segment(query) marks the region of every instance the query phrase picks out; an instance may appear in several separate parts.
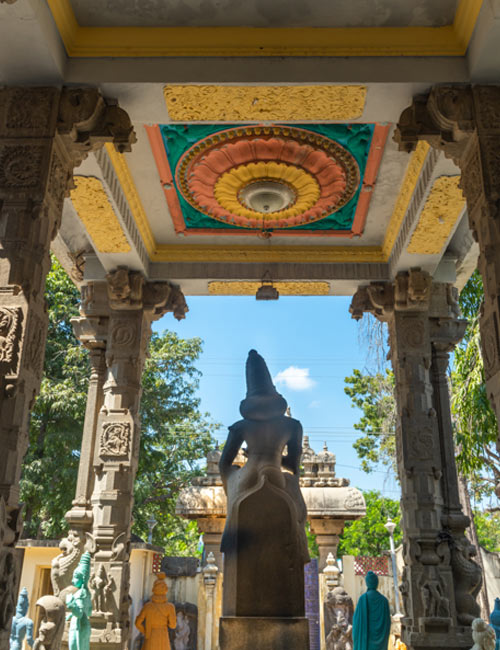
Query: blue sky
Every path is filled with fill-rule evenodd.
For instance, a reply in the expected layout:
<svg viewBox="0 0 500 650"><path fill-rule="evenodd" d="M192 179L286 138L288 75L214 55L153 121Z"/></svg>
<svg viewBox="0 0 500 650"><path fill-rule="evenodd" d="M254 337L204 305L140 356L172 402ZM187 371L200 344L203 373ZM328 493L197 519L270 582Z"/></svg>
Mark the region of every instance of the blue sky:
<svg viewBox="0 0 500 650"><path fill-rule="evenodd" d="M238 406L246 391L244 367L248 351L254 348L264 357L278 389L288 401L293 417L300 420L313 448L320 452L325 440L337 458L337 476L349 477L351 484L362 489L379 489L386 497L399 498L398 484L383 467L368 475L359 469L359 461L352 445L357 435L353 428L360 415L344 392L344 379L355 368L363 369L367 367L368 345L360 339L359 326L349 315L350 297L282 297L277 301L257 302L254 297L192 297L188 298L189 312L184 321L176 322L170 313L153 325L156 332L169 328L185 338L200 336L204 342L203 353L196 367L203 373L200 383L201 408L224 425L217 438L225 440L228 426L240 418Z"/></svg>

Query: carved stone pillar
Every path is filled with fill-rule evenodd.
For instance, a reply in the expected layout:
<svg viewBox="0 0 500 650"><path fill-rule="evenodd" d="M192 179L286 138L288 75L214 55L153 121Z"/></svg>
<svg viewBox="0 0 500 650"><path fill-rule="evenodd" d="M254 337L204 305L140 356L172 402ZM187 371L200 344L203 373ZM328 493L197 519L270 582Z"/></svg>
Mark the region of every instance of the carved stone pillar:
<svg viewBox="0 0 500 650"><path fill-rule="evenodd" d="M446 374L448 353L463 335L466 322L459 317L455 290L448 284L432 283L429 274L416 270L398 275L394 283L378 283L359 289L353 299L351 314L358 319L367 310L388 324L390 336L391 359L395 375L398 416L396 434L397 463L402 492L402 518L405 566L401 588L406 615L402 622L403 640L409 648L469 648L471 642L470 623L479 613L475 599L481 583L481 570L471 559L474 552L463 532L470 521L462 513L458 493Z"/></svg>
<svg viewBox="0 0 500 650"><path fill-rule="evenodd" d="M27 431L29 412L39 388L43 367L47 320L44 296L45 280L50 264L49 249L60 223L63 201L72 178L73 168L81 162L89 152L108 142L114 142L121 152L128 149L135 138L127 115L117 107L108 105L96 89L16 88L0 88L0 449L0 616L0 647L7 647L11 616L14 609L18 576L14 547L22 525L18 502L19 480L22 460L28 443Z"/></svg>
<svg viewBox="0 0 500 650"><path fill-rule="evenodd" d="M499 223L500 209L500 105L500 86L444 86L434 88L429 95L415 98L413 104L402 113L395 137L402 150L412 151L420 139L426 141L432 146L444 151L446 156L453 159L462 171L461 186L467 201L469 223L480 250L478 264L483 280L485 297L480 322L483 356L488 395L500 423L500 231ZM496 489L500 496L500 483ZM500 437L497 447L500 452Z"/></svg>
<svg viewBox="0 0 500 650"><path fill-rule="evenodd" d="M93 576L98 575L109 587L101 598L99 611L94 611L91 621L92 626L91 647L114 649L127 647L130 629L129 566L131 516L134 480L138 462L140 433L139 416L142 371L151 331L151 321L172 310L177 318L183 318L187 308L181 292L167 283L145 283L141 274L121 269L108 275L107 282L89 282L82 287L81 319L75 319L75 328L85 345L95 345L94 358L100 363L98 350L105 355L105 368L101 380L97 371L90 387L77 494L74 507L67 516L75 522L78 512L86 513L81 522L91 522L91 533L87 533L87 544L93 556L93 575L89 584L93 591ZM102 380L102 394L99 398L99 385Z"/></svg>
<svg viewBox="0 0 500 650"><path fill-rule="evenodd" d="M318 568L319 572L323 571L327 565L327 558L330 553L335 559L337 555L337 549L339 542L339 538L344 528L345 521L340 519L339 520L316 517L308 517L312 533L316 536L316 542L318 546L319 557L318 560Z"/></svg>

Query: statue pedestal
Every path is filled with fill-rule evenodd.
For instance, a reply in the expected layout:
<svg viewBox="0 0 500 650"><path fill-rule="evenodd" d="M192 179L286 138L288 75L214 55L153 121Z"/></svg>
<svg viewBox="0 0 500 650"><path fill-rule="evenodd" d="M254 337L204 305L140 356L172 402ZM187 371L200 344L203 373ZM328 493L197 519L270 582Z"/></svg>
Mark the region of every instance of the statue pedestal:
<svg viewBox="0 0 500 650"><path fill-rule="evenodd" d="M220 628L219 632L220 650L273 650L309 650L309 624L307 618L297 617L282 618L272 617L230 617L226 616L220 618Z"/></svg>

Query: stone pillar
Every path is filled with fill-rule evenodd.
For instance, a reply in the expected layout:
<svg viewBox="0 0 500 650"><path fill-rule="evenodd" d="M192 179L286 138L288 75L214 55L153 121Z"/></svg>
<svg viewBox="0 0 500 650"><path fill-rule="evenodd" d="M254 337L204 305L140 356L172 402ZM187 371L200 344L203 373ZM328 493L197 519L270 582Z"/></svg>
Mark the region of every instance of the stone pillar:
<svg viewBox="0 0 500 650"><path fill-rule="evenodd" d="M11 618L15 604L19 574L14 547L22 526L18 498L21 463L27 447L29 412L39 388L43 367L47 322L44 294L45 280L50 264L49 249L60 223L63 201L71 182L73 169L93 150L108 142L114 142L120 151L129 150L134 134L127 115L115 105L109 105L95 89L20 88L0 88L0 419L0 593L0 647L7 647Z"/></svg>
<svg viewBox="0 0 500 650"><path fill-rule="evenodd" d="M214 628L214 624L216 620L215 604L215 599L218 573L219 569L215 562L215 557L213 553L208 553L207 558L207 563L202 571L205 596L205 619L202 650L211 650L215 646L214 642L217 637Z"/></svg>
<svg viewBox="0 0 500 650"><path fill-rule="evenodd" d="M413 104L401 114L395 137L403 151L412 151L420 140L427 142L433 147L444 151L446 156L453 159L462 171L461 186L466 199L470 227L479 246L478 267L483 278L485 299L480 321L482 346L487 392L500 424L500 257L499 201L500 197L500 167L498 153L500 149L500 86L443 86L434 88L429 95L416 97ZM500 453L500 437L496 447ZM496 491L500 497L500 483Z"/></svg>
<svg viewBox="0 0 500 650"><path fill-rule="evenodd" d="M316 542L318 546L319 557L318 560L318 568L319 572L323 572L327 564L327 558L330 553L336 559L339 539L344 527L345 521L340 519L339 520L308 516L308 520L311 528L311 532L316 536Z"/></svg>
<svg viewBox="0 0 500 650"><path fill-rule="evenodd" d="M223 556L220 550L220 546L225 524L225 517L212 517L208 518L204 517L198 517L197 520L198 527L203 536L204 552L205 550L206 561L208 561L208 557L211 553L213 555L214 561L217 566L223 566Z"/></svg>
<svg viewBox="0 0 500 650"><path fill-rule="evenodd" d="M91 521L91 532L86 532L87 545L93 557L93 573L90 586L95 575L105 579L109 588L105 600L105 611L93 612L91 619L92 628L91 647L113 650L126 647L129 639L130 629L129 565L131 516L134 480L138 462L140 434L139 415L142 372L151 330L151 322L170 310L178 319L183 318L187 308L181 292L167 283L146 283L140 273L120 269L108 275L106 282L87 282L82 289L81 318L75 320L75 328L86 345L94 348L93 361L101 368L101 355L105 356L105 368L102 378L96 370L90 386L77 494L74 507L68 517L74 521L76 517L72 512L86 512L85 517L79 521ZM102 396L98 395L100 383L102 387Z"/></svg>
<svg viewBox="0 0 500 650"><path fill-rule="evenodd" d="M481 570L471 559L474 551L463 532L470 521L462 513L459 501L446 379L447 354L463 335L466 324L459 316L455 290L450 285L432 282L428 274L417 269L398 275L394 283L377 283L359 289L352 300L351 313L357 319L367 310L389 325L391 359L395 375L398 417L396 432L397 463L402 492L402 524L404 536L403 550L405 565L401 589L406 615L402 622L403 642L410 648L440 647L454 649L471 647L470 623L479 612L475 599L481 583Z"/></svg>

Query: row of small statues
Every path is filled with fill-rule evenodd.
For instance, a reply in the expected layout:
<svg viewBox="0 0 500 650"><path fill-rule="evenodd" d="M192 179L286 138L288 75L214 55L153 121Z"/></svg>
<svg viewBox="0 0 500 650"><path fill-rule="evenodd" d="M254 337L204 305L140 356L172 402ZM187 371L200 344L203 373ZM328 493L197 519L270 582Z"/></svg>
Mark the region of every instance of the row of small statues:
<svg viewBox="0 0 500 650"><path fill-rule="evenodd" d="M378 583L378 576L370 570L365 577L367 591L360 597L355 612L352 599L342 586L336 587L326 594L324 606L324 613L326 644L326 650L375 650L387 650L391 624L389 605L387 598L377 591ZM500 650L500 598L496 598L494 608L490 615L490 624L478 618L472 622L472 635L474 643L472 650Z"/></svg>
<svg viewBox="0 0 500 650"><path fill-rule="evenodd" d="M33 622L27 615L29 604L27 588L23 588L20 593L11 629L10 650L22 650L24 638L32 650L59 650L65 627L65 620L70 620L68 639L69 650L90 650L92 599L89 588L91 557L89 553L85 552L73 574L72 584L77 589L66 596L66 609L59 598L49 595L42 596L36 603L42 609L43 617L35 640ZM135 622L136 627L144 636L143 650L170 650L168 628L176 629L175 650L184 650L188 644L190 629L187 618L181 612L176 616L175 606L167 601L167 586L164 573L158 573L153 587L151 600L144 605ZM64 616L67 608L68 614Z"/></svg>

